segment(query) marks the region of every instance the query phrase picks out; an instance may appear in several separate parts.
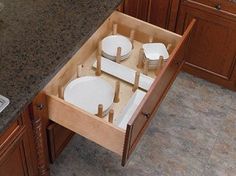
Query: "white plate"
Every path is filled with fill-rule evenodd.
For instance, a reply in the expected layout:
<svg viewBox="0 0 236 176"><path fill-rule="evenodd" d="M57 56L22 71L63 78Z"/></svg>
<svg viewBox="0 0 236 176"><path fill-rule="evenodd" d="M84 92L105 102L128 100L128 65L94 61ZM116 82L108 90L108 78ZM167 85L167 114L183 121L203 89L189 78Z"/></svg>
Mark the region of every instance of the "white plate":
<svg viewBox="0 0 236 176"><path fill-rule="evenodd" d="M104 80L98 77L90 76L86 76L74 80L67 85L64 92L64 100L88 112L93 114L97 114L99 104L102 104L104 112L108 110L111 106L113 102L114 95L114 91L111 85Z"/></svg>
<svg viewBox="0 0 236 176"><path fill-rule="evenodd" d="M113 61L116 61L116 56L114 57L115 56L111 56L103 52L102 53L102 54L104 57ZM122 56L121 57L121 61L122 61L128 58L131 54L131 52L126 55Z"/></svg>
<svg viewBox="0 0 236 176"><path fill-rule="evenodd" d="M125 81L129 83L134 84L135 77L136 71L120 64L118 64L110 60L103 57L101 59L101 70L107 73ZM139 87L145 90L149 90L149 89L154 81L154 79L141 73L140 76ZM93 66L95 69L97 66L97 61L94 62Z"/></svg>
<svg viewBox="0 0 236 176"><path fill-rule="evenodd" d="M145 52L145 57L149 59L151 61L159 60L159 57L162 56L165 58L163 59L167 59L169 58L169 54L166 47L163 43L146 43L148 44L143 44L144 54Z"/></svg>
<svg viewBox="0 0 236 176"><path fill-rule="evenodd" d="M133 47L131 42L128 38L121 35L112 35L107 37L102 40L102 50L104 57L105 55L108 56L115 57L117 53L117 48L120 47L121 47L121 57L128 56L125 58L127 58L132 50L132 46Z"/></svg>
<svg viewBox="0 0 236 176"><path fill-rule="evenodd" d="M143 99L146 94L146 93L140 90L136 90L136 91L131 98L128 103L122 111L114 121L114 124L119 127L123 129L126 129L127 125L129 121L132 117L137 108Z"/></svg>

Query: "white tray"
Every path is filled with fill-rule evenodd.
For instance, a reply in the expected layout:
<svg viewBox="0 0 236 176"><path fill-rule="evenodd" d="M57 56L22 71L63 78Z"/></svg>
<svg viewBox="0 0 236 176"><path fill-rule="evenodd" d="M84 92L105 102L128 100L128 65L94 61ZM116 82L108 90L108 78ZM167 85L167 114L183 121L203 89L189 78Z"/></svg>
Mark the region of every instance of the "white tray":
<svg viewBox="0 0 236 176"><path fill-rule="evenodd" d="M134 84L135 79L135 75L136 71L120 64L118 64L110 60L103 57L101 59L101 70L111 75L116 77L129 83ZM154 81L154 79L141 73L140 76L139 87L147 91L148 91ZM93 65L94 68L97 68L97 61L95 61L95 62Z"/></svg>
<svg viewBox="0 0 236 176"><path fill-rule="evenodd" d="M117 117L114 122L114 124L120 128L124 129L125 130L129 121L132 117L137 108L146 94L145 92L137 89L136 91L131 98L128 103L122 111Z"/></svg>

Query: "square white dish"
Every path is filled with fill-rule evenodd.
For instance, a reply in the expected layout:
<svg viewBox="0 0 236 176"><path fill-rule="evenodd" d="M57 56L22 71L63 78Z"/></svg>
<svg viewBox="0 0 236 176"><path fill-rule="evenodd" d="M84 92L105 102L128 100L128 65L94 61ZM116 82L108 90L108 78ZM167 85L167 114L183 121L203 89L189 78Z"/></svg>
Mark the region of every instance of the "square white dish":
<svg viewBox="0 0 236 176"><path fill-rule="evenodd" d="M151 62L154 61L154 62L160 58L158 57L163 56L165 60L169 58L169 54L166 47L163 43L145 43L147 44L143 44L144 53L146 58L148 58Z"/></svg>

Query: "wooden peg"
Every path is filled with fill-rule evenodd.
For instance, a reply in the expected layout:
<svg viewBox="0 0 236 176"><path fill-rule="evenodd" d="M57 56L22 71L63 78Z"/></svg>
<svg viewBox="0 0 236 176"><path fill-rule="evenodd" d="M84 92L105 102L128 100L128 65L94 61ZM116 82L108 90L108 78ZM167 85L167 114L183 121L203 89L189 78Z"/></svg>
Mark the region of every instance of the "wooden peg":
<svg viewBox="0 0 236 176"><path fill-rule="evenodd" d="M135 32L135 30L131 30L130 33L130 40L132 44L133 44Z"/></svg>
<svg viewBox="0 0 236 176"><path fill-rule="evenodd" d="M142 47L139 52L139 58L137 66L137 68L141 69L143 66L144 54L144 50Z"/></svg>
<svg viewBox="0 0 236 176"><path fill-rule="evenodd" d="M134 83L132 90L134 92L138 89L139 85L140 77L140 73L138 70L135 74L135 78Z"/></svg>
<svg viewBox="0 0 236 176"><path fill-rule="evenodd" d="M99 56L97 56L97 63L96 74L95 72L96 76L100 76L102 72L101 71L101 55Z"/></svg>
<svg viewBox="0 0 236 176"><path fill-rule="evenodd" d="M58 89L58 94L59 98L64 99L64 87L63 86L59 86Z"/></svg>
<svg viewBox="0 0 236 176"><path fill-rule="evenodd" d="M101 56L102 54L102 43L101 40L98 44L97 51L97 56Z"/></svg>
<svg viewBox="0 0 236 176"><path fill-rule="evenodd" d="M112 34L115 35L117 34L117 30L118 26L117 24L113 24L113 29Z"/></svg>
<svg viewBox="0 0 236 176"><path fill-rule="evenodd" d="M167 46L167 50L170 54L171 47L172 49L172 44L168 44Z"/></svg>
<svg viewBox="0 0 236 176"><path fill-rule="evenodd" d="M121 49L122 51L121 47L119 47L117 48L116 59L116 63L120 63L121 61Z"/></svg>
<svg viewBox="0 0 236 176"><path fill-rule="evenodd" d="M101 118L103 118L103 106L104 105L100 104L98 106L98 112L97 116Z"/></svg>
<svg viewBox="0 0 236 176"><path fill-rule="evenodd" d="M111 123L113 123L114 115L114 110L112 108L109 112L108 122L109 121Z"/></svg>
<svg viewBox="0 0 236 176"><path fill-rule="evenodd" d="M160 55L159 59L158 63L159 62L157 67L156 74L157 76L159 74L163 67L164 63L164 58L165 57L161 56Z"/></svg>
<svg viewBox="0 0 236 176"><path fill-rule="evenodd" d="M149 60L147 59L144 60L144 65L143 74L148 75L149 67Z"/></svg>
<svg viewBox="0 0 236 176"><path fill-rule="evenodd" d="M149 36L148 42L151 43L153 43L153 36Z"/></svg>
<svg viewBox="0 0 236 176"><path fill-rule="evenodd" d="M120 81L116 81L115 89L114 102L114 103L118 103L120 100Z"/></svg>
<svg viewBox="0 0 236 176"><path fill-rule="evenodd" d="M161 56L159 58L159 67L162 68L164 64L164 58L165 57Z"/></svg>
<svg viewBox="0 0 236 176"><path fill-rule="evenodd" d="M81 77L81 73L82 71L83 65L79 64L78 66L77 64L77 78Z"/></svg>

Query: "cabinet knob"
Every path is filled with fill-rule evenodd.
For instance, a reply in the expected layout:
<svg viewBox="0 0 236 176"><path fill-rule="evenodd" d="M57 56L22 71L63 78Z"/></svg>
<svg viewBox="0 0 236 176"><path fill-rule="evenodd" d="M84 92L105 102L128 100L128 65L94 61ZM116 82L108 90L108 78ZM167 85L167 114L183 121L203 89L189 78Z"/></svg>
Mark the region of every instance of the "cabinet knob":
<svg viewBox="0 0 236 176"><path fill-rule="evenodd" d="M151 117L151 114L150 113L142 112L142 116L143 114L147 119Z"/></svg>
<svg viewBox="0 0 236 176"><path fill-rule="evenodd" d="M221 4L216 4L215 6L216 10L221 10Z"/></svg>
<svg viewBox="0 0 236 176"><path fill-rule="evenodd" d="M44 109L45 105L41 103L40 104L36 104L37 111L38 110L40 111Z"/></svg>
<svg viewBox="0 0 236 176"><path fill-rule="evenodd" d="M180 61L176 61L173 63L177 66L180 66L181 64L181 62Z"/></svg>

